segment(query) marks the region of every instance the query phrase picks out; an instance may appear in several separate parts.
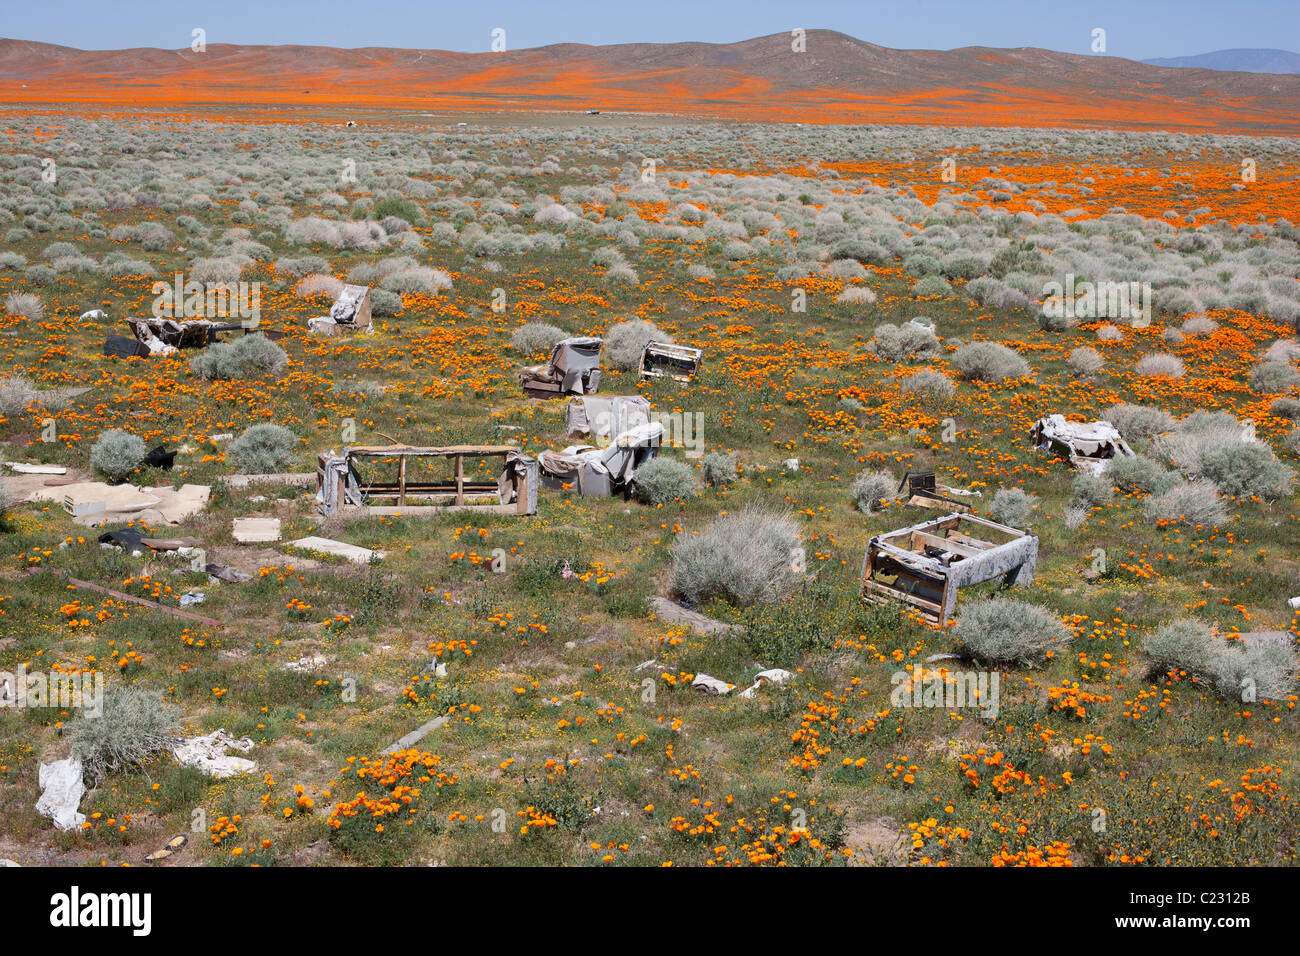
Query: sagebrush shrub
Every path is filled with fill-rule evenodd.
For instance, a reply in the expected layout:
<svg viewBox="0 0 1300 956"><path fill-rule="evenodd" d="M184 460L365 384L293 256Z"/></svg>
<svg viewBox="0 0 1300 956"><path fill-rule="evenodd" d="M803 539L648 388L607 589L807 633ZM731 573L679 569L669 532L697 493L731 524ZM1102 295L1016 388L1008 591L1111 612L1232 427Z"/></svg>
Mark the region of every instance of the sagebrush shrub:
<svg viewBox="0 0 1300 956"><path fill-rule="evenodd" d="M1300 384L1300 371L1289 363L1272 361L1260 364L1249 375L1249 384L1256 393L1267 394L1286 393Z"/></svg>
<svg viewBox="0 0 1300 956"><path fill-rule="evenodd" d="M36 389L28 380L20 376L13 376L0 379L0 415L8 419L12 419L16 416L22 414L36 397Z"/></svg>
<svg viewBox="0 0 1300 956"><path fill-rule="evenodd" d="M913 287L913 296L920 298L934 296L951 296L953 291L952 286L940 275L929 275L917 281Z"/></svg>
<svg viewBox="0 0 1300 956"><path fill-rule="evenodd" d="M715 519L700 535L678 535L671 552L671 585L675 592L696 605L717 597L740 606L774 602L785 598L797 588L802 576L796 569L795 553L800 543L798 528L788 515L752 507Z"/></svg>
<svg viewBox="0 0 1300 956"><path fill-rule="evenodd" d="M990 505L990 514L994 521L1016 528L1027 528L1037 503L1037 497L1019 488L1004 488L999 489L995 494Z"/></svg>
<svg viewBox="0 0 1300 956"><path fill-rule="evenodd" d="M1077 473L1073 479L1072 484L1072 503L1086 508L1092 508L1109 503L1113 496L1113 479L1104 475L1096 475L1085 473Z"/></svg>
<svg viewBox="0 0 1300 956"><path fill-rule="evenodd" d="M836 304L845 305L861 305L870 306L876 302L877 296L871 289L865 286L851 286L843 290L834 300Z"/></svg>
<svg viewBox="0 0 1300 956"><path fill-rule="evenodd" d="M162 701L161 694L134 687L117 687L105 692L102 714L95 718L84 718L75 724L73 730L72 755L81 762L83 773L87 779L97 782L109 774L137 769L170 749L178 742L174 732L176 717L174 711Z"/></svg>
<svg viewBox="0 0 1300 956"><path fill-rule="evenodd" d="M1142 649L1155 665L1165 671L1184 671L1191 675L1210 681L1221 694L1230 699L1251 702L1258 700L1282 700L1292 692L1300 660L1292 640L1256 639L1251 645L1229 640L1215 633L1204 623L1187 618L1165 623L1144 639Z"/></svg>
<svg viewBox="0 0 1300 956"><path fill-rule="evenodd" d="M1144 356L1137 362L1135 369L1139 375L1147 377L1172 378L1183 377L1185 370L1184 362L1177 357L1166 353L1153 353Z"/></svg>
<svg viewBox="0 0 1300 956"><path fill-rule="evenodd" d="M1121 403L1107 408L1102 412L1103 419L1110 422L1128 442L1138 439L1149 439L1172 429L1176 423L1176 419L1169 413L1159 408L1125 403Z"/></svg>
<svg viewBox="0 0 1300 956"><path fill-rule="evenodd" d="M851 493L858 510L864 513L870 513L879 507L882 500L897 493L898 482L888 470L864 470L856 476L851 488Z"/></svg>
<svg viewBox="0 0 1300 956"><path fill-rule="evenodd" d="M1158 462L1141 455L1115 457L1104 475L1115 486L1127 491L1139 491L1145 493L1162 493L1172 487L1177 481L1177 476L1163 468Z"/></svg>
<svg viewBox="0 0 1300 956"><path fill-rule="evenodd" d="M1057 651L1072 641L1072 634L1055 615L1043 608L1026 602L1007 598L996 598L971 602L961 609L955 629L956 636L972 656L991 663L1033 665L1044 661L1048 651Z"/></svg>
<svg viewBox="0 0 1300 956"><path fill-rule="evenodd" d="M898 326L883 324L877 327L869 347L873 354L885 361L898 362L913 358L927 358L937 355L940 348L938 339L932 330L910 322L905 322Z"/></svg>
<svg viewBox="0 0 1300 956"><path fill-rule="evenodd" d="M44 313L43 306L38 296L33 294L12 292L5 297L5 310L7 314L16 315L35 321L41 319Z"/></svg>
<svg viewBox="0 0 1300 956"><path fill-rule="evenodd" d="M717 452L713 452L703 456L701 460L701 469L704 479L707 484L715 487L730 484L736 481L738 476L736 456Z"/></svg>
<svg viewBox="0 0 1300 956"><path fill-rule="evenodd" d="M965 378L980 381L999 381L1012 378L1021 378L1030 374L1030 366L1018 352L1001 344L987 341L977 341L963 344L952 357L952 366Z"/></svg>
<svg viewBox="0 0 1300 956"><path fill-rule="evenodd" d="M1213 484L1205 480L1175 484L1164 491L1150 495L1145 499L1144 510L1148 519L1154 522L1180 523L1192 526L1217 527L1227 524L1228 516Z"/></svg>
<svg viewBox="0 0 1300 956"><path fill-rule="evenodd" d="M604 362L614 369L627 370L638 368L645 345L652 341L663 343L672 343L671 337L651 321L635 319L617 323L609 328L605 335L602 356Z"/></svg>
<svg viewBox="0 0 1300 956"><path fill-rule="evenodd" d="M225 455L227 461L236 466L238 472L242 474L262 474L278 472L293 456L297 441L296 435L288 428L270 423L261 423L249 427L227 447Z"/></svg>
<svg viewBox="0 0 1300 956"><path fill-rule="evenodd" d="M690 497L695 491L695 475L693 469L677 459L665 457L657 457L644 464L633 473L632 480L638 499L650 505L666 504L678 499Z"/></svg>
<svg viewBox="0 0 1300 956"><path fill-rule="evenodd" d="M282 348L261 334L246 334L230 343L218 343L211 346L191 361L191 367L201 378L223 380L246 379L267 375L278 377L288 364L288 357Z"/></svg>
<svg viewBox="0 0 1300 956"><path fill-rule="evenodd" d="M103 433L92 447L89 460L92 469L106 477L112 483L119 482L141 465L147 451L143 439L122 430L112 429Z"/></svg>
<svg viewBox="0 0 1300 956"><path fill-rule="evenodd" d="M1294 472L1278 460L1271 447L1261 442L1233 442L1212 450L1201 456L1200 474L1212 482L1220 493L1238 498L1257 497L1267 501L1277 500L1289 494L1294 484Z"/></svg>
<svg viewBox="0 0 1300 956"><path fill-rule="evenodd" d="M1282 397L1273 401L1270 406L1270 414L1277 417L1288 419L1293 421L1300 420L1300 399L1287 397Z"/></svg>
<svg viewBox="0 0 1300 956"><path fill-rule="evenodd" d="M939 372L927 369L909 375L900 382L900 393L915 395L923 401L941 401L951 398L956 390L956 384L951 379Z"/></svg>
<svg viewBox="0 0 1300 956"><path fill-rule="evenodd" d="M532 321L514 330L511 336L511 344L517 351L526 356L530 356L540 353L550 354L556 344L568 336L564 330L544 322Z"/></svg>
<svg viewBox="0 0 1300 956"><path fill-rule="evenodd" d="M1105 364L1103 357L1094 349L1086 347L1077 347L1070 352L1067 360L1071 369L1076 375L1083 376L1095 375Z"/></svg>

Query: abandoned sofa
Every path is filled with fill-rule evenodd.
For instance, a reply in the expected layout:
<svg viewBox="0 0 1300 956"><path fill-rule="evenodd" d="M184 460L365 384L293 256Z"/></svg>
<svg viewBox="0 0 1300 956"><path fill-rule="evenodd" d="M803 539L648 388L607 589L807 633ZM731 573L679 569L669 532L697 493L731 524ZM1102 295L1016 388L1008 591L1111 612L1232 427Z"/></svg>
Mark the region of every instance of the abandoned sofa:
<svg viewBox="0 0 1300 956"><path fill-rule="evenodd" d="M650 401L642 396L574 396L569 401L566 417L566 432L570 438L590 436L602 447L612 441L614 437L650 421Z"/></svg>
<svg viewBox="0 0 1300 956"><path fill-rule="evenodd" d="M1005 583L1025 587L1032 585L1038 552L1037 536L971 514L953 514L871 537L864 558L860 582L861 597L868 602L883 604L897 602L908 604L933 624L944 625L953 615L958 589L1002 577Z"/></svg>
<svg viewBox="0 0 1300 956"><path fill-rule="evenodd" d="M1031 431L1031 438L1037 450L1054 452L1068 459L1077 470L1096 475L1102 474L1115 457L1130 457L1135 454L1114 426L1105 420L1088 423L1069 422L1061 414L1054 414L1036 422Z"/></svg>
<svg viewBox="0 0 1300 956"><path fill-rule="evenodd" d="M457 510L474 510L500 514L529 515L537 513L538 461L509 446L458 446L436 447L392 445L346 447L340 455L331 451L317 457L317 501L322 515L360 509L376 515L415 514ZM396 470L390 479L375 473L381 465Z"/></svg>
<svg viewBox="0 0 1300 956"><path fill-rule="evenodd" d="M518 380L526 393L533 397L549 398L572 394L592 394L598 391L601 373L600 358L604 340L592 337L570 337L556 344L547 363L521 369L517 373Z"/></svg>
<svg viewBox="0 0 1300 956"><path fill-rule="evenodd" d="M558 452L549 450L541 452L538 457L542 484L551 489L576 488L582 496L605 497L621 494L625 499L631 497L633 472L646 462L657 457L664 430L662 423L650 422L633 428L618 435L610 445L603 449L587 445L575 445Z"/></svg>

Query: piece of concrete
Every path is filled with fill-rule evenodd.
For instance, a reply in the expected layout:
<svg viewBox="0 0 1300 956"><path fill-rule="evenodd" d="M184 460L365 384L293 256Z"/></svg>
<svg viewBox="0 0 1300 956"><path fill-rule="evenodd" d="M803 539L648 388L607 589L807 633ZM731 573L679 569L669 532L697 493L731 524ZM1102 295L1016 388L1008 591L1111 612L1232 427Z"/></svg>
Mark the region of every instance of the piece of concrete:
<svg viewBox="0 0 1300 956"><path fill-rule="evenodd" d="M405 735L387 748L384 752L390 754L410 748L433 730L444 725L449 719L449 715L442 715L426 723L415 730Z"/></svg>
<svg viewBox="0 0 1300 956"><path fill-rule="evenodd" d="M37 464L29 464L17 462L6 462L7 466L14 471L21 474L62 475L67 473L67 467L59 465Z"/></svg>
<svg viewBox="0 0 1300 956"><path fill-rule="evenodd" d="M667 623L683 625L700 634L707 635L724 634L740 628L687 609L666 598L655 596L650 601L651 608L658 619Z"/></svg>
<svg viewBox="0 0 1300 956"><path fill-rule="evenodd" d="M281 522L280 518L258 517L242 517L234 519L232 533L236 541L240 543L262 543L279 541L281 536Z"/></svg>
<svg viewBox="0 0 1300 956"><path fill-rule="evenodd" d="M722 696L728 694L735 686L706 674L697 674L692 682L692 687L704 693L714 696Z"/></svg>
<svg viewBox="0 0 1300 956"><path fill-rule="evenodd" d="M358 564L368 564L372 556L383 559L384 553L334 540L315 536L309 536L290 542L293 547L314 552L341 557Z"/></svg>
<svg viewBox="0 0 1300 956"><path fill-rule="evenodd" d="M255 743L249 738L235 739L222 728L209 734L180 741L173 749L173 754L180 763L202 770L213 778L225 778L251 772L257 768L253 760L230 756L225 752L230 749L246 753L253 749Z"/></svg>

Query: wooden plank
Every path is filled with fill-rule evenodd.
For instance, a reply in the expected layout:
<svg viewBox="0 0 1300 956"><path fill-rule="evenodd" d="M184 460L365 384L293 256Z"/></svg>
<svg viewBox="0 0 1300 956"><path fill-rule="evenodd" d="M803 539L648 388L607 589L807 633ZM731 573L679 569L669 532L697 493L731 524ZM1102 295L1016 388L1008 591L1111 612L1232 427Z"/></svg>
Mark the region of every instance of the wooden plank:
<svg viewBox="0 0 1300 956"><path fill-rule="evenodd" d="M406 472L407 456L402 456L399 461L398 486L398 506L406 504L407 487L406 482Z"/></svg>
<svg viewBox="0 0 1300 956"><path fill-rule="evenodd" d="M170 607L125 593L106 588L96 584L69 577L69 583L79 588L85 588L109 595L115 598L162 611L177 617L202 623L214 627L224 627L223 622L179 609Z"/></svg>
<svg viewBox="0 0 1300 956"><path fill-rule="evenodd" d="M985 553L986 549L977 548L960 542L953 538L942 537L920 531L915 531L912 536L914 542L919 542L924 546L941 548L955 554L959 554L965 557L973 557Z"/></svg>
<svg viewBox="0 0 1300 956"><path fill-rule="evenodd" d="M464 456L457 454L455 458L456 499L455 504L459 506L465 504L464 461Z"/></svg>

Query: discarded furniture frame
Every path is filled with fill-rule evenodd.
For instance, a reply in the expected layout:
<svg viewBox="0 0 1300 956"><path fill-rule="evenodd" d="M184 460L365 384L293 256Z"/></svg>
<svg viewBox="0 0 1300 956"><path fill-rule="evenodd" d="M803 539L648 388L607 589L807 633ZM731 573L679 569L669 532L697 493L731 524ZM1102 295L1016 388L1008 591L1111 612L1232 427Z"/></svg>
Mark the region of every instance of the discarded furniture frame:
<svg viewBox="0 0 1300 956"><path fill-rule="evenodd" d="M958 589L1002 577L1008 585L1028 586L1032 583L1038 552L1037 536L971 514L950 514L902 529L877 535L868 542L861 573L860 592L863 599L873 603L903 602L916 609L930 622L943 626L953 615Z"/></svg>
<svg viewBox="0 0 1300 956"><path fill-rule="evenodd" d="M353 285L344 285L340 291L331 307L329 316L308 319L309 330L314 333L326 335L334 335L341 331L352 332L356 331L373 332L371 308L371 288L367 286Z"/></svg>
<svg viewBox="0 0 1300 956"><path fill-rule="evenodd" d="M132 331L134 337L109 335L103 346L103 354L124 357L142 357L173 354L179 350L205 348L213 344L223 333L241 331L244 335L256 332L273 339L282 338L283 332L261 329L241 322L227 323L203 319L183 321L167 318L128 318L124 319Z"/></svg>
<svg viewBox="0 0 1300 956"><path fill-rule="evenodd" d="M317 501L323 514L328 515L355 509L380 515L433 513L454 510L469 510L503 514L526 515L537 513L538 462L510 446L481 446L473 445L438 447L396 445L347 447L340 455L331 451L317 457ZM358 463L396 464L394 480L376 480L361 474ZM419 473L431 469L418 463L423 459L447 461L451 470L449 478ZM500 459L500 467L492 474L482 474L485 459ZM466 463L470 462L471 472L467 474Z"/></svg>
<svg viewBox="0 0 1300 956"><path fill-rule="evenodd" d="M598 446L604 447L620 435L639 425L647 424L651 419L649 400L642 396L572 396L569 401L566 416L566 433L570 438L590 436Z"/></svg>
<svg viewBox="0 0 1300 956"><path fill-rule="evenodd" d="M587 445L570 446L559 452L548 450L538 454L542 482L546 487L559 490L576 487L582 496L605 497L620 495L626 500L631 497L633 475L637 468L658 455L664 429L662 423L650 422L621 433L604 449Z"/></svg>
<svg viewBox="0 0 1300 956"><path fill-rule="evenodd" d="M551 398L572 394L593 394L598 391L601 374L600 361L603 339L591 337L570 337L556 344L548 361L541 365L523 368L517 372L518 379L526 394L532 397Z"/></svg>
<svg viewBox="0 0 1300 956"><path fill-rule="evenodd" d="M1052 451L1067 458L1077 470L1100 476L1116 457L1132 457L1134 453L1115 427L1109 422L1100 420L1089 423L1068 422L1061 414L1054 414L1036 422L1031 431L1031 437L1036 450Z"/></svg>
<svg viewBox="0 0 1300 956"><path fill-rule="evenodd" d="M644 348L640 361L640 380L667 377L679 382L689 382L694 375L698 373L702 360L702 349L670 343L650 342Z"/></svg>
<svg viewBox="0 0 1300 956"><path fill-rule="evenodd" d="M904 475L894 499L907 505L939 509L962 513L970 513L973 509L968 503L946 496L950 494L978 494L938 484L935 472L909 472Z"/></svg>

